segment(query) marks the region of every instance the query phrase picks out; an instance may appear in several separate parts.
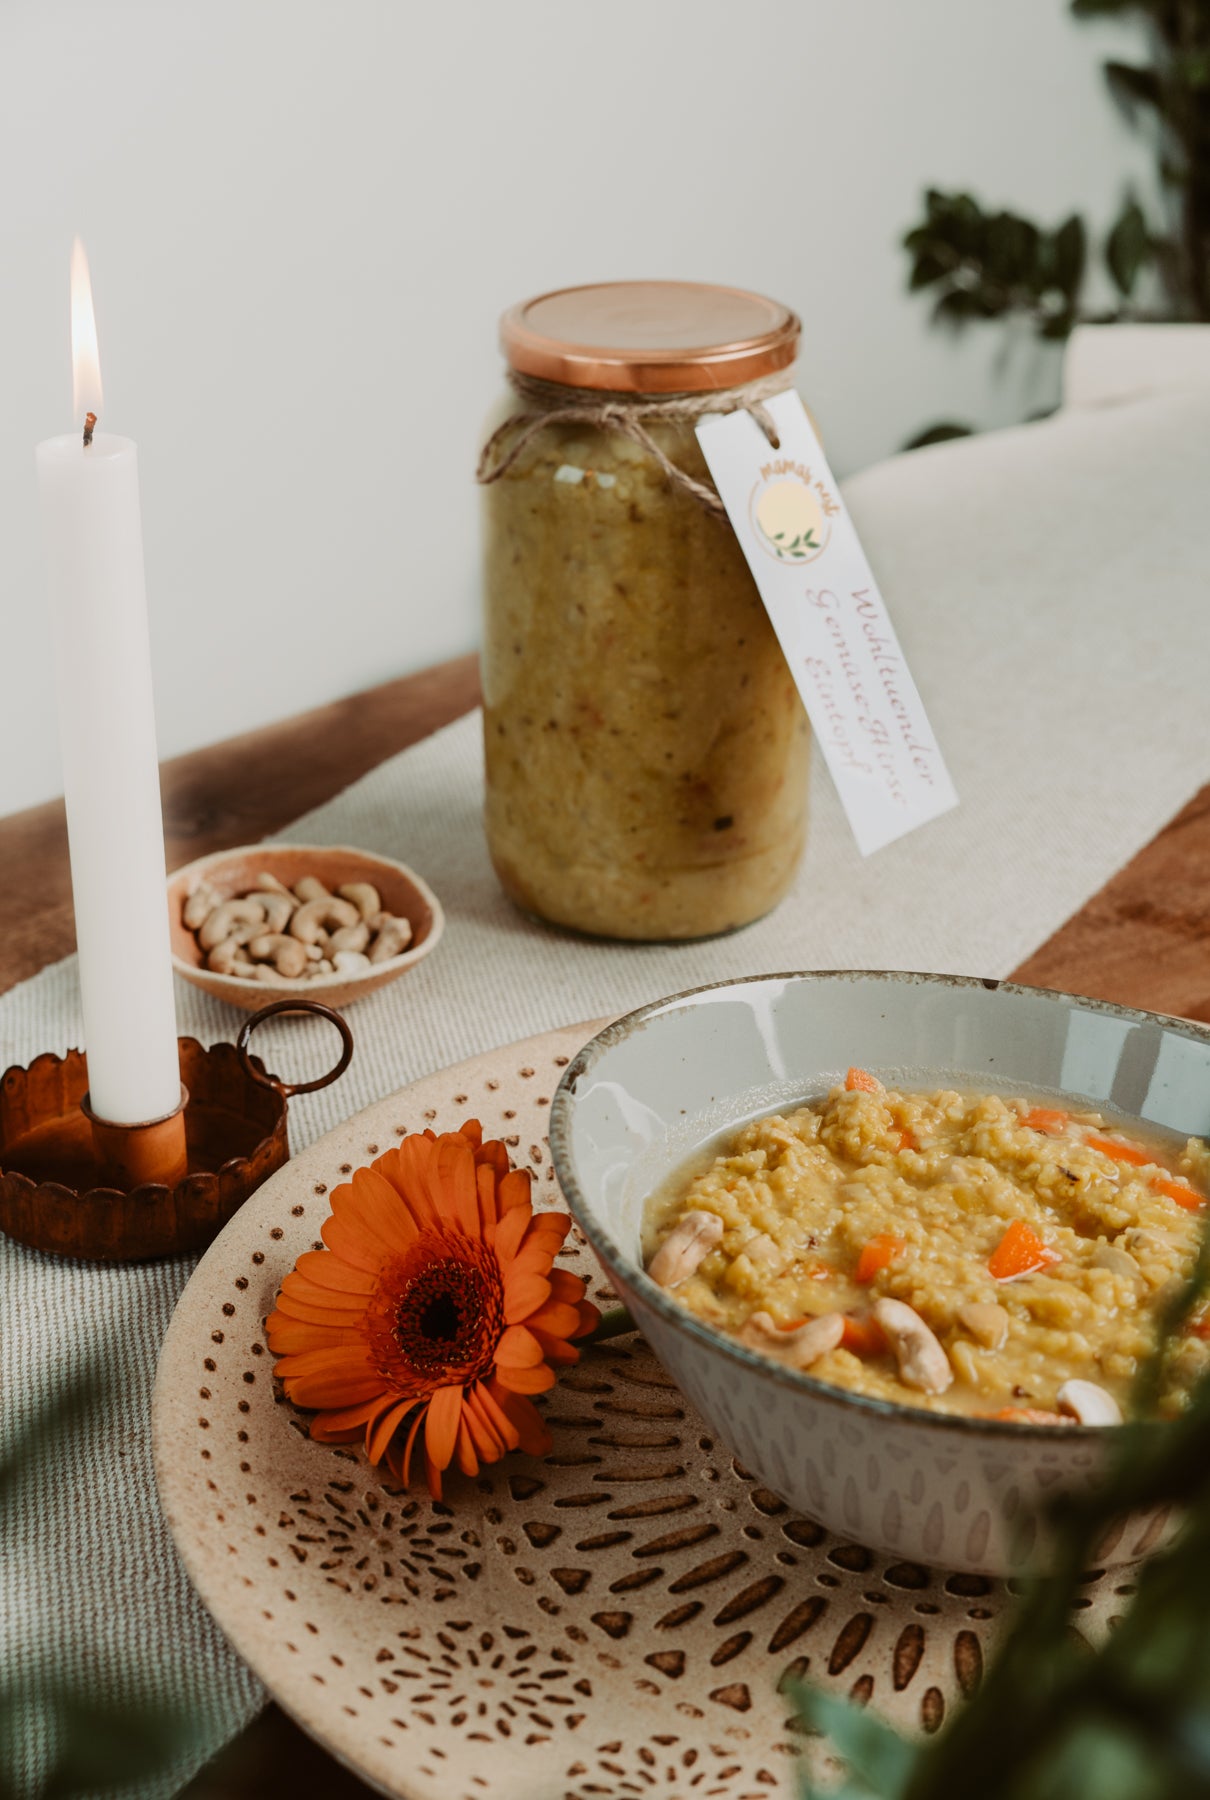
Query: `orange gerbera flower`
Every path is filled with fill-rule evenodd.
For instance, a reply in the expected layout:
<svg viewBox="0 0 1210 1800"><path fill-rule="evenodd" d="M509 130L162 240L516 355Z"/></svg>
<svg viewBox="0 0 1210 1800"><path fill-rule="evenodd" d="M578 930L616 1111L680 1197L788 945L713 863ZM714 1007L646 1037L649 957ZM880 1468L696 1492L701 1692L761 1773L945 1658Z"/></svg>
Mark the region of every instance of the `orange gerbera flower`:
<svg viewBox="0 0 1210 1800"><path fill-rule="evenodd" d="M511 1170L503 1142L483 1140L479 1121L470 1121L454 1134L415 1133L331 1193L332 1214L321 1230L327 1249L304 1253L285 1280L266 1330L287 1395L302 1407L317 1409L310 1435L327 1444L363 1440L371 1462L385 1461L405 1487L420 1432L429 1491L440 1499L443 1472L453 1460L469 1476L515 1447L539 1456L550 1450L550 1436L530 1397L554 1385L554 1365L575 1363L580 1352L568 1341L592 1329L600 1317L579 1276L551 1266L571 1224L566 1213L532 1211L529 1171Z"/></svg>

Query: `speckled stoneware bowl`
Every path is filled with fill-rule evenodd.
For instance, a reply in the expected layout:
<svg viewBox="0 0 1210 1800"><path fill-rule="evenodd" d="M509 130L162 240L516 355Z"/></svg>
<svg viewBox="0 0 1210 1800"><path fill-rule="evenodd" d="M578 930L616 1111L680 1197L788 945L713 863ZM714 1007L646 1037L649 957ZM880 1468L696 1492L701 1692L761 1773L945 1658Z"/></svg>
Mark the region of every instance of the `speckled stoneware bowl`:
<svg viewBox="0 0 1210 1800"><path fill-rule="evenodd" d="M567 1068L552 1103L551 1148L555 1169L573 1213L662 1363L745 1466L796 1509L876 1549L961 1571L1003 1575L1046 1547L1037 1512L1056 1491L1089 1485L1103 1465L1111 1432L1081 1427L1060 1429L939 1414L855 1395L770 1362L698 1321L642 1272L639 1231L645 1198L691 1152L729 1126L826 1091L856 1062L892 1085L922 1088L969 1085L1011 1094L1063 1093L1183 1134L1210 1134L1210 1029L1066 995L995 982L901 973L841 972L760 977L691 991L638 1010L601 1031ZM1106 1566L1133 1560L1159 1541L1167 1521L1155 1515L1127 1520L1100 1548Z"/></svg>
<svg viewBox="0 0 1210 1800"><path fill-rule="evenodd" d="M179 975L213 996L250 1012L273 1000L307 998L342 1008L397 979L436 948L444 927L444 913L435 894L415 871L392 859L349 846L260 844L214 853L173 872L167 884L173 966ZM226 899L255 890L259 874L268 872L290 889L306 875L316 876L332 893L343 884L365 882L377 888L386 911L409 920L414 935L403 953L359 973L336 972L298 981L265 981L209 970L196 936L183 922L182 911L190 895L206 884Z"/></svg>

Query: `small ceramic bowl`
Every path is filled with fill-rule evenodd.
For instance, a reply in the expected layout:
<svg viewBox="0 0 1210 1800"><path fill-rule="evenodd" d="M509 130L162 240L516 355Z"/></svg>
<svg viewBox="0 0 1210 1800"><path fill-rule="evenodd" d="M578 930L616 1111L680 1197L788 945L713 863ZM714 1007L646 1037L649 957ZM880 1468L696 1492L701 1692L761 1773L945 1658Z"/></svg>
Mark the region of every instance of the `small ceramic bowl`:
<svg viewBox="0 0 1210 1800"><path fill-rule="evenodd" d="M772 1363L698 1320L644 1274L639 1247L646 1196L697 1148L750 1118L826 1092L856 1062L892 1085L920 1088L967 1085L1007 1093L1063 1093L1189 1136L1210 1133L1210 1029L1062 994L985 981L913 974L846 972L761 977L697 990L650 1005L606 1027L568 1066L553 1101L550 1140L555 1169L568 1202L624 1302L670 1373L743 1464L788 1503L834 1530L882 1551L958 1571L1002 1575L1047 1546L1039 1512L1057 1491L1087 1487L1103 1469L1113 1430L1011 1423L925 1411L859 1395ZM1167 1520L1153 1516L1129 1519L1097 1552L1106 1566L1134 1560L1163 1537Z"/></svg>
<svg viewBox="0 0 1210 1800"><path fill-rule="evenodd" d="M170 875L167 886L174 969L184 978L215 997L250 1012L275 999L308 998L341 1008L393 981L437 948L445 921L440 902L427 884L404 863L349 847L261 844L220 852L197 860ZM315 876L333 892L344 883L368 882L378 890L385 910L410 922L413 936L403 954L353 975L340 971L295 982L266 982L253 978L219 974L207 968L197 937L183 922L182 911L189 896L205 883L225 898L253 891L260 873L270 873L290 889L307 874Z"/></svg>

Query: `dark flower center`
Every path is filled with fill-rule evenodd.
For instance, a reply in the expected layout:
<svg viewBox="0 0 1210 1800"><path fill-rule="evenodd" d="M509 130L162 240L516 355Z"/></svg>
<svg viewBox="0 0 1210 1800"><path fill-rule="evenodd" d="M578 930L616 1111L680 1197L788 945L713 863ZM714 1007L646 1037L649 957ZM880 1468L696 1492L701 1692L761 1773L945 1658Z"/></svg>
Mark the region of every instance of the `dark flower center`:
<svg viewBox="0 0 1210 1800"><path fill-rule="evenodd" d="M380 1291L382 1328L373 1334L376 1359L383 1373L405 1390L474 1380L489 1371L503 1327L503 1286L495 1254L481 1242L453 1234L428 1234L385 1273Z"/></svg>

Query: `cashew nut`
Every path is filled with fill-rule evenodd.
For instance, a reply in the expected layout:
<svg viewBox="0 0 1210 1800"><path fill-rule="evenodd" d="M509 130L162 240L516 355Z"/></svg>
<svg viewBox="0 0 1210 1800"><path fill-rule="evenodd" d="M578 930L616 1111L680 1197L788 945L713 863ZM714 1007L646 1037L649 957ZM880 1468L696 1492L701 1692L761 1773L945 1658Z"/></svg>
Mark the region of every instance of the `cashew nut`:
<svg viewBox="0 0 1210 1800"><path fill-rule="evenodd" d="M1110 1393L1095 1383L1080 1379L1070 1379L1059 1388L1057 1402L1060 1411L1073 1415L1082 1425L1097 1426L1117 1425L1122 1423L1122 1414L1118 1403Z"/></svg>
<svg viewBox="0 0 1210 1800"><path fill-rule="evenodd" d="M334 970L346 974L363 974L371 968L370 959L360 952L346 950L336 952L330 959Z"/></svg>
<svg viewBox="0 0 1210 1800"><path fill-rule="evenodd" d="M182 912L182 919L186 928L192 931L197 931L212 910L222 902L222 895L207 884L202 884L185 900Z"/></svg>
<svg viewBox="0 0 1210 1800"><path fill-rule="evenodd" d="M217 974L250 977L255 975L256 965L242 954L242 946L236 937L225 939L210 950L207 959L207 967Z"/></svg>
<svg viewBox="0 0 1210 1800"><path fill-rule="evenodd" d="M778 1272L784 1267L788 1259L786 1254L775 1240L766 1233L758 1233L747 1241L742 1247L742 1253L752 1264L769 1273ZM755 1315L761 1317L768 1315Z"/></svg>
<svg viewBox="0 0 1210 1800"><path fill-rule="evenodd" d="M971 1302L963 1305L958 1309L957 1318L962 1327L976 1342L993 1351L1000 1349L1006 1341L1010 1323L1009 1315L1005 1308L996 1303Z"/></svg>
<svg viewBox="0 0 1210 1800"><path fill-rule="evenodd" d="M721 1239L724 1231L723 1221L719 1215L696 1208L683 1216L654 1255L647 1271L654 1282L666 1289L674 1288L690 1276Z"/></svg>
<svg viewBox="0 0 1210 1800"><path fill-rule="evenodd" d="M844 1332L844 1316L838 1312L823 1314L789 1330L780 1329L769 1313L762 1311L750 1316L737 1335L741 1342L796 1369L805 1369L839 1344Z"/></svg>
<svg viewBox="0 0 1210 1800"><path fill-rule="evenodd" d="M271 933L276 934L284 932L296 908L296 902L290 894L271 890L261 890L250 893L246 898L262 906L265 916L267 930Z"/></svg>
<svg viewBox="0 0 1210 1800"><path fill-rule="evenodd" d="M303 975L308 963L306 947L292 936L270 932L255 937L248 942L247 949L249 956L259 963L271 963L277 973L288 979L296 979Z"/></svg>
<svg viewBox="0 0 1210 1800"><path fill-rule="evenodd" d="M288 896L293 900L293 896L289 888L270 872L263 871L256 876L256 887L258 891L270 891Z"/></svg>
<svg viewBox="0 0 1210 1800"><path fill-rule="evenodd" d="M250 900L237 898L227 900L212 909L202 924L198 935L201 948L209 952L226 938L236 936L243 927L251 927L245 934L245 939L265 927L265 911L259 904Z"/></svg>
<svg viewBox="0 0 1210 1800"><path fill-rule="evenodd" d="M1126 1250L1115 1245L1099 1243L1091 1259L1092 1266L1109 1270L1114 1273L1137 1281L1142 1274L1137 1260Z"/></svg>
<svg viewBox="0 0 1210 1800"><path fill-rule="evenodd" d="M298 900L305 904L321 899L331 898L330 892L323 883L313 876L305 876L296 883L294 892Z"/></svg>
<svg viewBox="0 0 1210 1800"><path fill-rule="evenodd" d="M380 963L400 955L411 941L413 933L410 922L405 918L395 916L379 911L370 922L375 935L368 954L371 963Z"/></svg>
<svg viewBox="0 0 1210 1800"><path fill-rule="evenodd" d="M357 909L347 901L326 894L303 903L295 912L289 926L290 934L305 944L319 942L323 933L328 930L357 925L361 921Z"/></svg>
<svg viewBox="0 0 1210 1800"><path fill-rule="evenodd" d="M356 925L343 927L331 933L328 947L333 955L338 952L363 952L370 941L370 927L364 920Z"/></svg>
<svg viewBox="0 0 1210 1800"><path fill-rule="evenodd" d="M954 1381L953 1371L945 1352L935 1334L915 1310L903 1302L883 1296L875 1301L871 1310L876 1321L882 1328L896 1357L900 1379L906 1385L931 1394L944 1393Z"/></svg>
<svg viewBox="0 0 1210 1800"><path fill-rule="evenodd" d="M366 922L370 921L382 910L382 903L378 891L372 884L364 882L355 882L342 885L336 890L338 896L355 905Z"/></svg>

